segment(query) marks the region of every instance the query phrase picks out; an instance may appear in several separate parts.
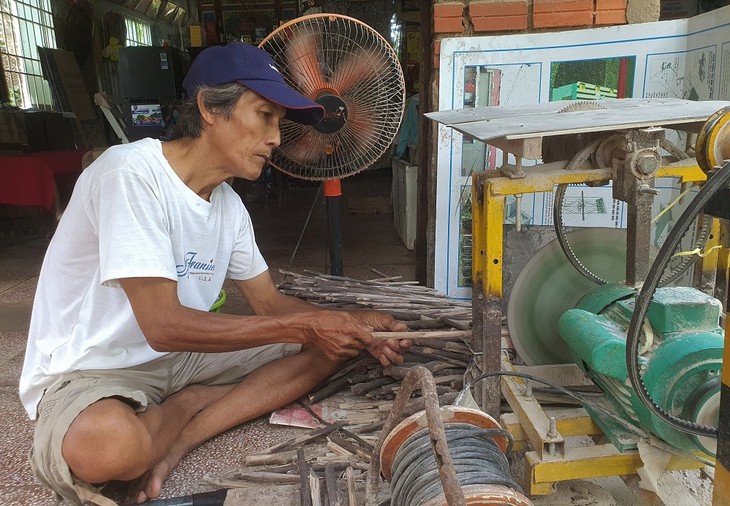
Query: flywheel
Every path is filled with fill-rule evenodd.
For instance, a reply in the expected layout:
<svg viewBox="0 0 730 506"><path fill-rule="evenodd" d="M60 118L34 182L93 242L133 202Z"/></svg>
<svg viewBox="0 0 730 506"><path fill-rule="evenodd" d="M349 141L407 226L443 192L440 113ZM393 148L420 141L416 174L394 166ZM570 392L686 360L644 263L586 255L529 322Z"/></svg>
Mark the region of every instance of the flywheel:
<svg viewBox="0 0 730 506"><path fill-rule="evenodd" d="M595 289L596 285L573 267L564 254L557 238L539 250L527 263L517 276L511 290L507 308L507 323L511 339L517 353L526 365L556 364L572 362L569 349L557 332L557 319L567 310L575 307L582 297ZM572 231L567 234L574 252L589 269L608 282L619 282L625 278L626 253L626 230L612 228L592 228Z"/></svg>

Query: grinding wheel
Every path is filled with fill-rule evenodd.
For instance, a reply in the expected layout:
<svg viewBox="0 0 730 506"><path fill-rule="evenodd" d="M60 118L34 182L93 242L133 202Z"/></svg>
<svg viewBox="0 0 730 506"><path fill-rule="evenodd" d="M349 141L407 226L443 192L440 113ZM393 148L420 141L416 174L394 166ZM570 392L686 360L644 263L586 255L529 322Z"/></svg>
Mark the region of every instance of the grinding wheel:
<svg viewBox="0 0 730 506"><path fill-rule="evenodd" d="M512 342L520 358L528 365L558 364L572 362L569 349L557 333L557 320L567 310L573 308L584 295L596 289L598 285L585 278L568 261L557 240L553 240L537 252L519 273L511 290L507 308L507 323ZM618 282L625 279L626 251L626 230L612 228L591 228L569 232L568 237L573 250L584 265L608 282Z"/></svg>

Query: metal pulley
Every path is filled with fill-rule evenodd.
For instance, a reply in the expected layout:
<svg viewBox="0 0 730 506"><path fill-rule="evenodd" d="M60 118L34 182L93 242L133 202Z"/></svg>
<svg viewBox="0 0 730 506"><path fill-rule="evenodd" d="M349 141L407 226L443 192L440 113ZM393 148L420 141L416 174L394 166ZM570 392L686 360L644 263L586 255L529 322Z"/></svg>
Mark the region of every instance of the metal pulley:
<svg viewBox="0 0 730 506"><path fill-rule="evenodd" d="M712 169L722 164L723 161L730 159L730 106L720 109L709 117L700 130L696 143L696 156L697 162L700 167L705 173L709 173Z"/></svg>

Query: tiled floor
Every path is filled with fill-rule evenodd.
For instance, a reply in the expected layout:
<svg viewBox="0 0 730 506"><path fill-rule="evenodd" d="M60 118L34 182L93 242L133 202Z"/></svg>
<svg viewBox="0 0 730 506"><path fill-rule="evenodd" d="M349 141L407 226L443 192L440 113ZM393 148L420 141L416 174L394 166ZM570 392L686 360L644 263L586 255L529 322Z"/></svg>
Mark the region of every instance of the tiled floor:
<svg viewBox="0 0 730 506"><path fill-rule="evenodd" d="M33 428L18 399L17 386L23 358L31 307L38 274L49 237L23 234L10 236L7 226L0 240L0 335L3 351L0 355L0 477L0 505L41 506L56 504L53 496L36 482L27 463L27 454L31 444ZM393 225L393 216L390 210L390 171L376 170L359 174L343 180L342 214L343 220L343 262L345 276L363 279L381 277L370 269L375 269L390 276L402 275L405 280L414 280L415 255L403 245ZM248 207L252 215L259 245L276 280L280 280L279 268L301 272L305 269L328 273L329 269L325 262L327 225L326 206L316 184L292 184L280 204L273 195L266 206L253 192L248 195ZM242 464L242 459L247 453L256 452L299 433L298 430L270 426L265 419L259 419L213 439L187 456L168 479L163 490L163 497L177 497L202 490L200 480L207 475L215 476ZM225 311L245 311L245 304L241 296L231 291ZM301 234L301 242L292 261L292 256ZM311 209L311 216L306 230L302 233Z"/></svg>

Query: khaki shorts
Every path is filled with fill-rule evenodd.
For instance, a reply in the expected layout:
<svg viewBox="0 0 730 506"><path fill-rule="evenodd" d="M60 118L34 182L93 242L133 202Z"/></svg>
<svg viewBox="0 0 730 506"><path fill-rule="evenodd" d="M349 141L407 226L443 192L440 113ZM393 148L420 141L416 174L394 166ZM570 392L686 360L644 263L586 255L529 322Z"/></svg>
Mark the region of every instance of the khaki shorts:
<svg viewBox="0 0 730 506"><path fill-rule="evenodd" d="M105 398L116 397L126 400L140 413L151 403L158 404L170 395L191 384L220 385L236 383L252 371L273 360L299 352L301 347L296 344L276 344L236 352L208 354L198 353L172 353L148 363L126 369L78 371L64 375L46 391L39 405L39 414L36 422L33 446L30 453L30 464L36 477L60 496L78 504L88 500L101 505L115 503L98 494L100 488L76 479L71 473L62 456L61 448L63 439L69 427L80 412L95 402Z"/></svg>

